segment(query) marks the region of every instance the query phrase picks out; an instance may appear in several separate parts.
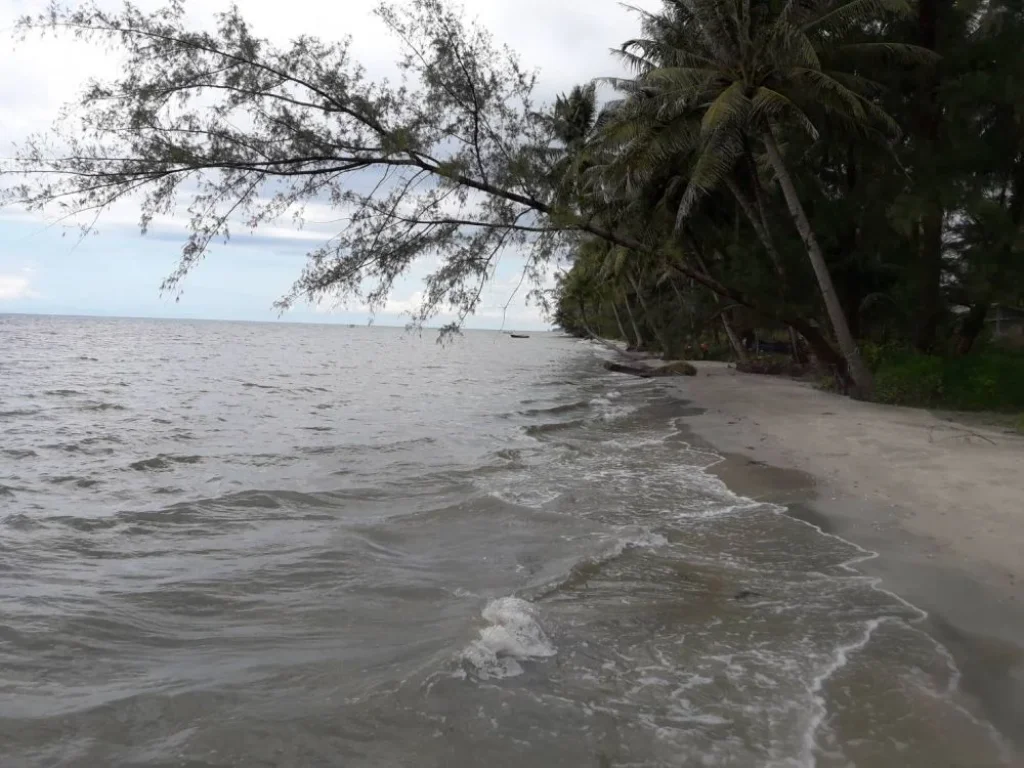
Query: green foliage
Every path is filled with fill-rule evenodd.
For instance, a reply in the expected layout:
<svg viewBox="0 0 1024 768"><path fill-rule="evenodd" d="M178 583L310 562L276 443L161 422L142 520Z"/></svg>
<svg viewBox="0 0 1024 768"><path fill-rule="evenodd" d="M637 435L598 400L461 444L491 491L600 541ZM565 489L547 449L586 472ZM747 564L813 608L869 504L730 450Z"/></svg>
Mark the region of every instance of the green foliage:
<svg viewBox="0 0 1024 768"><path fill-rule="evenodd" d="M985 312L992 304L1024 304L1024 5L1018 0L955 3L944 0L664 0L659 12L639 12L638 31L617 52L633 76L609 79L616 97L603 105L595 82L583 83L546 105L535 103L533 71L445 0L411 0L379 7L378 16L402 44L401 78L373 83L347 43L301 35L283 47L257 37L236 7L204 32L175 0L162 10L71 4L19 22L18 32L68 35L113 50L124 64L111 79L90 84L55 124L54 135L33 137L1 166L0 203L53 209L87 229L104 210L137 199L142 226L177 209L189 214L180 262L163 287L175 293L216 241L291 217L301 224L306 206L332 206L339 227L311 249L304 271L278 305L284 311L296 302L353 301L383 308L395 283L422 259L431 265L413 323L452 311L459 326L474 312L503 252L522 254L535 286L556 271L552 318L572 334L605 336L675 357L704 341L729 346L735 360L748 356L736 339L793 330L845 392L858 340L886 401L964 407L1015 407L1021 387L1017 358L986 352L963 356L985 333Z"/></svg>
<svg viewBox="0 0 1024 768"><path fill-rule="evenodd" d="M877 401L888 404L932 407L939 405L943 396L943 362L941 358L910 353L901 360L878 362L879 368L875 378Z"/></svg>
<svg viewBox="0 0 1024 768"><path fill-rule="evenodd" d="M994 349L986 349L968 356L948 358L905 351L879 360L876 377L878 401L891 404L943 408L955 410L983 410L1014 411L1024 408L1024 354Z"/></svg>

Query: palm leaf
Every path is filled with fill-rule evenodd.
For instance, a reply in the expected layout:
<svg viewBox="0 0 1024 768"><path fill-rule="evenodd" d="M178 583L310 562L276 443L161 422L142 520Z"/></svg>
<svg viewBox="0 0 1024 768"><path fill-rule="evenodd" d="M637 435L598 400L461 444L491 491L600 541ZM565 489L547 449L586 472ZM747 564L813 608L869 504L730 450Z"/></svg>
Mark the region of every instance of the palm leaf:
<svg viewBox="0 0 1024 768"><path fill-rule="evenodd" d="M814 139L817 139L819 134L814 125L803 110L798 107L787 97L775 90L762 86L757 89L752 100L752 117L757 120L764 119L771 122L783 113L791 117Z"/></svg>
<svg viewBox="0 0 1024 768"><path fill-rule="evenodd" d="M800 31L804 33L812 31L823 32L836 36L841 35L851 28L860 24L876 21L878 17L887 14L902 16L909 15L911 10L906 0L845 0L835 7L804 22L800 27Z"/></svg>
<svg viewBox="0 0 1024 768"><path fill-rule="evenodd" d="M837 46L829 53L833 56L840 56L844 55L880 57L896 63L914 64L914 65L934 62L941 57L930 49L915 45L886 42L864 42L862 43L854 43Z"/></svg>
<svg viewBox="0 0 1024 768"><path fill-rule="evenodd" d="M720 70L707 68L693 68L671 67L656 69L647 74L645 80L653 84L663 84L681 92L691 92L698 86L704 86L720 74Z"/></svg>
<svg viewBox="0 0 1024 768"><path fill-rule="evenodd" d="M742 153L742 143L735 134L730 133L716 136L706 143L692 170L687 188L680 203L675 222L676 232L681 229L696 203L704 197L717 186L721 179L731 172Z"/></svg>
<svg viewBox="0 0 1024 768"><path fill-rule="evenodd" d="M737 81L721 92L705 110L701 123L701 129L703 134L714 134L727 129L749 115L751 104L744 91L744 84Z"/></svg>
<svg viewBox="0 0 1024 768"><path fill-rule="evenodd" d="M854 92L825 73L819 70L803 68L793 68L789 74L809 96L819 103L826 111L844 113L856 122L865 122L869 119L862 99Z"/></svg>

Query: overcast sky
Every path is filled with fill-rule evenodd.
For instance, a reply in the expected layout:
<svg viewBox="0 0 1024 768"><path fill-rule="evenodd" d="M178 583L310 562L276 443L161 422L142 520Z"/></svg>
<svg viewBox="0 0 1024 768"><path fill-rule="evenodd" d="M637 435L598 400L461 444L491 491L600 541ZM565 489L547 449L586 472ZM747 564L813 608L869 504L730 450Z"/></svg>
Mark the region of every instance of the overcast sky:
<svg viewBox="0 0 1024 768"><path fill-rule="evenodd" d="M276 320L271 303L285 293L302 268L305 252L314 245L314 232L293 230L286 222L259 231L256 236L236 235L228 245L220 245L188 279L180 302L159 295L159 285L174 267L182 238L173 226L143 237L138 232L136 210L124 206L100 221L97 234L79 242L76 232L53 225L54 216L29 214L15 209L0 209L0 312L19 312ZM637 32L636 16L615 0L465 0L466 14L479 18L498 38L519 52L525 64L540 70L539 96L547 98L597 76L620 73L608 50ZM87 77L110 72L117 62L102 51L65 40L32 40L13 44L10 27L20 15L42 11L49 0L0 0L0 34L6 47L0 59L0 156L11 156L14 145L31 132L43 130ZM377 0L343 0L331 3L320 0L236 0L243 13L259 34L281 43L303 33L334 37L351 34L356 55L373 77L394 75L398 46L371 13ZM519 281L522 259L507 253L477 315L468 325L478 327L539 328L545 325L537 308L525 306L525 289L508 304ZM402 324L402 311L415 303L424 266L403 280L386 312L378 315L375 322ZM367 322L368 314L359 309L299 307L284 319L307 321ZM198 23L229 4L218 0L193 0L185 5ZM630 4L653 9L659 0L641 0ZM161 3L142 0L139 5L149 8Z"/></svg>

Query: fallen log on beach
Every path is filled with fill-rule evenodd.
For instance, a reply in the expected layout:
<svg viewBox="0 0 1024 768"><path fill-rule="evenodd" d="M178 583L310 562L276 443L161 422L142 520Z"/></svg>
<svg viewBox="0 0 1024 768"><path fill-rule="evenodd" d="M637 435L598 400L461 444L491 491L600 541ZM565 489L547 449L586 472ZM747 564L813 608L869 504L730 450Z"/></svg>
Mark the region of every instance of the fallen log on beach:
<svg viewBox="0 0 1024 768"><path fill-rule="evenodd" d="M629 365L608 361L603 366L608 370L614 372L637 376L641 378L650 378L670 376L694 376L698 373L693 365L685 361L676 361L661 365Z"/></svg>
<svg viewBox="0 0 1024 768"><path fill-rule="evenodd" d="M604 363L604 367L608 370L614 372L637 376L643 378L651 378L653 375L651 369L644 367L639 367L616 363L608 361Z"/></svg>

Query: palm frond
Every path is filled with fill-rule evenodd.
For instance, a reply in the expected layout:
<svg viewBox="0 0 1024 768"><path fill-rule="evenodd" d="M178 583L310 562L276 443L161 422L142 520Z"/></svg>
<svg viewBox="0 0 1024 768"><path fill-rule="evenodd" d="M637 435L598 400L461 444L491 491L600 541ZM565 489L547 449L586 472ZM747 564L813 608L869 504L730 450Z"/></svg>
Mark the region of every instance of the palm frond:
<svg viewBox="0 0 1024 768"><path fill-rule="evenodd" d="M631 71L637 74L643 74L656 66L656 62L650 57L649 53L645 52L638 54L627 49L625 45L623 47L610 49L612 56L618 59L622 63Z"/></svg>
<svg viewBox="0 0 1024 768"><path fill-rule="evenodd" d="M856 122L866 122L868 118L862 99L853 91L820 70L804 68L793 68L790 72L791 79L795 80L806 94L817 102L827 112L837 112L844 113Z"/></svg>
<svg viewBox="0 0 1024 768"><path fill-rule="evenodd" d="M720 62L725 62L735 55L736 51L735 41L721 11L721 3L731 4L736 0L682 0L682 3L692 15L696 23L697 30L701 36L705 45L714 59Z"/></svg>
<svg viewBox="0 0 1024 768"><path fill-rule="evenodd" d="M701 123L701 131L706 135L722 132L749 116L751 103L744 92L744 84L737 81L721 92L707 108L704 113Z"/></svg>
<svg viewBox="0 0 1024 768"><path fill-rule="evenodd" d="M760 86L751 101L752 105L752 117L758 121L762 120L773 121L784 114L794 119L801 128L813 139L817 139L819 134L811 119L786 96L768 87Z"/></svg>
<svg viewBox="0 0 1024 768"><path fill-rule="evenodd" d="M872 57L880 57L892 63L915 65L935 62L941 57L930 49L915 45L886 42L861 42L837 46L830 51L830 56L841 56L846 55Z"/></svg>
<svg viewBox="0 0 1024 768"><path fill-rule="evenodd" d="M833 36L840 36L853 27L865 23L875 21L879 16L890 15L901 16L910 15L911 9L906 0L843 0L835 6L803 22L800 26L800 31L804 33L815 31L819 33L825 32Z"/></svg>
<svg viewBox="0 0 1024 768"><path fill-rule="evenodd" d="M742 143L735 134L725 134L712 137L704 146L692 170L687 188L683 195L676 217L675 227L677 232L681 229L696 204L717 186L721 179L731 172L742 153Z"/></svg>
<svg viewBox="0 0 1024 768"><path fill-rule="evenodd" d="M702 88L720 74L720 70L708 68L693 68L672 67L656 69L648 73L645 80L651 83L666 86L677 91L685 93L692 93L695 89Z"/></svg>
<svg viewBox="0 0 1024 768"><path fill-rule="evenodd" d="M883 84L860 75L853 73L829 69L827 70L828 75L852 91L866 98L877 96L885 92L886 88Z"/></svg>

